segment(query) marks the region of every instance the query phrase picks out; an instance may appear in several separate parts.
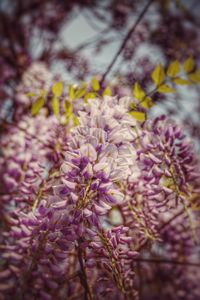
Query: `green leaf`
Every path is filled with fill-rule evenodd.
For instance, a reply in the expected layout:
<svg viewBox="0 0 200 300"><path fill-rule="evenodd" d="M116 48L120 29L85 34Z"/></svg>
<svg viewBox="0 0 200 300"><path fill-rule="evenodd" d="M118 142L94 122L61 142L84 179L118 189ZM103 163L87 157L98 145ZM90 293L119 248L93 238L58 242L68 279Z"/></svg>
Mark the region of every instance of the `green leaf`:
<svg viewBox="0 0 200 300"><path fill-rule="evenodd" d="M167 70L167 75L170 77L175 77L180 71L180 64L178 60L174 60L176 61L171 62Z"/></svg>
<svg viewBox="0 0 200 300"><path fill-rule="evenodd" d="M92 82L92 87L94 91L99 91L100 87L100 84L96 77L93 77Z"/></svg>
<svg viewBox="0 0 200 300"><path fill-rule="evenodd" d="M69 88L69 98L73 100L75 97L75 87L72 85L70 85Z"/></svg>
<svg viewBox="0 0 200 300"><path fill-rule="evenodd" d="M58 117L60 112L60 103L58 98L57 97L53 97L52 100L52 105L53 113L56 114L54 115Z"/></svg>
<svg viewBox="0 0 200 300"><path fill-rule="evenodd" d="M81 98L85 95L87 91L85 87L82 87L78 89L75 93L74 98L77 99Z"/></svg>
<svg viewBox="0 0 200 300"><path fill-rule="evenodd" d="M130 108L133 110L135 110L137 108L137 104L135 102L131 102L130 104Z"/></svg>
<svg viewBox="0 0 200 300"><path fill-rule="evenodd" d="M96 93L89 92L91 93L87 93L84 98L85 98L86 101L90 99L94 99L98 96L97 95Z"/></svg>
<svg viewBox="0 0 200 300"><path fill-rule="evenodd" d="M189 57L189 58L185 60L184 64L184 68L185 72L189 73L190 72L194 69L195 65L195 61L194 61L193 57Z"/></svg>
<svg viewBox="0 0 200 300"><path fill-rule="evenodd" d="M39 97L33 104L31 110L31 112L33 116L37 115L40 110L44 105L45 104L45 100L44 97Z"/></svg>
<svg viewBox="0 0 200 300"><path fill-rule="evenodd" d="M178 77L178 78L173 79L173 82L179 85L191 85L191 81L189 80Z"/></svg>
<svg viewBox="0 0 200 300"><path fill-rule="evenodd" d="M52 88L52 93L53 91L54 96L59 97L62 95L63 89L63 83L60 81L55 84L54 85Z"/></svg>
<svg viewBox="0 0 200 300"><path fill-rule="evenodd" d="M112 96L112 89L111 91L110 87L106 87L103 92L103 96Z"/></svg>
<svg viewBox="0 0 200 300"><path fill-rule="evenodd" d="M73 115L73 120L74 126L76 126L80 125L80 122L77 116L75 115Z"/></svg>
<svg viewBox="0 0 200 300"><path fill-rule="evenodd" d="M143 99L144 98L146 94L144 90L143 90L138 82L137 81L134 85L133 92L134 97L139 100Z"/></svg>
<svg viewBox="0 0 200 300"><path fill-rule="evenodd" d="M170 86L166 84L162 84L161 87L160 85L157 91L161 93L172 93L176 92L176 90Z"/></svg>
<svg viewBox="0 0 200 300"><path fill-rule="evenodd" d="M165 74L164 69L162 65L163 64L158 64L152 73L151 76L153 80L155 85L157 86L161 84L164 80L165 78Z"/></svg>
<svg viewBox="0 0 200 300"><path fill-rule="evenodd" d="M137 120L141 122L144 122L146 119L146 114L144 112L136 111L130 111L129 114Z"/></svg>
<svg viewBox="0 0 200 300"><path fill-rule="evenodd" d="M72 103L68 100L66 100L65 103L65 113L68 118L72 116L73 112L73 107Z"/></svg>
<svg viewBox="0 0 200 300"><path fill-rule="evenodd" d="M140 104L143 108L147 108L148 109L152 107L153 105L153 101L151 97L145 97L140 103Z"/></svg>
<svg viewBox="0 0 200 300"><path fill-rule="evenodd" d="M194 82L196 83L200 83L200 71L199 73L200 70L197 71L193 73L189 74L188 73L189 78Z"/></svg>

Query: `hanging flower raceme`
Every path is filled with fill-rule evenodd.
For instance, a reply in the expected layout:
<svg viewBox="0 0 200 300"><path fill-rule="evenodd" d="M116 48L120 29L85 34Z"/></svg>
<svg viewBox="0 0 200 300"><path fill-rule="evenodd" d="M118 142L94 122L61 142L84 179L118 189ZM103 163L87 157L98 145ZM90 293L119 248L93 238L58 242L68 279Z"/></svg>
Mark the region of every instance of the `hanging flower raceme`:
<svg viewBox="0 0 200 300"><path fill-rule="evenodd" d="M41 114L34 119L29 116L24 117L17 125L8 122L8 130L1 138L2 155L1 160L1 180L3 183L3 191L2 200L10 211L14 209L21 203L25 202L25 210L27 205L32 205L36 197L38 197L45 186L46 179L60 166L63 149L66 149L67 133L66 128L59 124L58 120L53 116L47 118Z"/></svg>
<svg viewBox="0 0 200 300"><path fill-rule="evenodd" d="M197 177L193 161L192 147L175 124L162 117L153 121L147 121L141 125L128 113L132 98L105 97L89 100L81 105L80 109L76 108L76 113L79 119L79 125L69 130L68 126L60 125L57 118L40 114L34 119L27 117L18 123L18 127L10 129L9 138L3 137L2 142L6 147L9 143L9 151L5 151L4 157L9 166L4 166L3 179L9 191L18 195L10 195L8 202L13 205L1 240L3 252L0 290L3 299L12 299L14 293L16 298L49 300L70 298L79 299L101 299L105 297L112 299L137 299L138 279L137 259L140 254L151 248L158 241L162 243L165 239L165 234L161 232L166 212L173 212L184 204L185 214L191 209L186 202L186 194L190 193L189 187ZM174 180L173 187L166 185L170 180ZM118 212L118 220L113 218L113 212Z"/></svg>
<svg viewBox="0 0 200 300"><path fill-rule="evenodd" d="M48 91L50 88L52 84L53 80L53 76L52 74L44 63L40 62L36 62L31 64L29 68L25 71L22 77L21 83L17 86L17 90L16 101L19 105L17 113L19 116L23 111L23 110L30 106L31 102L30 101L30 97L28 97L28 94L34 91L34 97L36 97L40 95L42 91Z"/></svg>
<svg viewBox="0 0 200 300"><path fill-rule="evenodd" d="M99 281L107 281L107 285L101 293L103 295L109 298L113 296L109 293L115 293L112 286L112 282L108 281L109 276L112 278L122 295L118 294L120 298L124 294L131 299L137 295L134 284L135 274L132 269L132 265L135 257L137 257L138 253L130 250L130 245L132 238L126 234L129 232L129 227L119 226L105 232L105 231L101 229L97 235L93 234L93 240L89 246L90 251L88 257L87 266L90 268L94 268L95 265L100 265Z"/></svg>
<svg viewBox="0 0 200 300"><path fill-rule="evenodd" d="M160 225L159 215L172 210L176 211L176 207L182 207L186 212L190 220L191 208L189 203L195 193L199 193L196 183L199 179L198 168L198 163L194 155L193 147L190 141L185 138L182 131L175 123L163 116L153 120L149 120L144 123L142 130L138 138L134 143L137 150L137 160L140 171L139 181L131 182L125 186L127 202L122 207L122 212L126 225L133 229L132 235L139 237L144 242L146 239L151 240L159 240L159 223ZM199 201L197 196L194 205L199 206ZM192 212L193 218L195 214Z"/></svg>
<svg viewBox="0 0 200 300"><path fill-rule="evenodd" d="M138 158L141 163L141 168L143 171L143 179L146 183L147 193L149 201L153 201L157 202L157 206L164 209L164 208L176 206L180 203L185 203L186 199L190 197L193 191L191 191L191 184L199 177L196 166L192 143L185 138L182 130L173 122L169 120L164 116L161 116L152 121L147 121L144 126L143 133L140 139L142 149L138 151Z"/></svg>
<svg viewBox="0 0 200 300"><path fill-rule="evenodd" d="M106 229L106 216L113 206L120 205L124 200L124 195L120 189L120 182L125 182L132 173L135 167L138 174L135 160L136 156L134 148L131 144L131 140L135 139L135 134L132 130L131 126L136 126L136 122L126 113L122 116L111 107L111 99L105 97L102 109L102 114L106 112L102 125L95 109L93 113L87 112L88 107L86 105L86 112L80 112L81 117L80 120L81 125L71 132L67 146L68 151L62 151L63 154L58 163L53 161L57 165L61 164L60 173L52 178L47 173L44 186L41 191L41 186L36 188L37 194L32 189L33 185L27 188L32 198L33 211L32 216L40 221L33 225L29 225L25 233L24 218L29 220L29 210L27 206L24 208L24 212L23 218L19 217L17 226L12 227L11 235L19 240L13 249L25 260L19 264L24 265L23 272L27 273L26 266L29 270L26 260L34 250L38 253L37 261L43 260L43 251L38 249L44 249L49 237L56 230L59 236L55 237L54 243L58 244L67 249L72 247L72 240L76 244L79 240L83 238L87 228L95 227L98 233L104 226ZM48 157L48 153L40 153L47 148L37 147L37 153L40 159ZM9 252L3 256L7 259L13 255ZM91 112L94 104L99 105L98 98L91 106ZM52 246L51 257L55 256L53 251L57 248ZM28 153L31 149L34 153L34 147L25 149ZM43 212L42 220L37 214ZM29 284L36 284L33 277L33 283L29 279ZM19 152L21 153L24 146L23 144ZM91 123L86 126L87 119ZM48 135L44 141L48 143ZM20 274L19 279L21 283L22 278ZM45 219L50 217L52 221ZM17 186L18 191L21 186ZM128 131L127 135L123 135Z"/></svg>

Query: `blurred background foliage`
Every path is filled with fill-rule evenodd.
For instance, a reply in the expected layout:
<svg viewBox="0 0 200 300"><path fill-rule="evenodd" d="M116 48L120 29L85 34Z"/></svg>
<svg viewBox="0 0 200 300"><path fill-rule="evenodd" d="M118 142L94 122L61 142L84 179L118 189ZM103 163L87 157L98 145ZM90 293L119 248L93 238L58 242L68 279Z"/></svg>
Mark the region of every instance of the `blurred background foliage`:
<svg viewBox="0 0 200 300"><path fill-rule="evenodd" d="M144 0L138 1L130 0L59 0L0 0L0 33L1 37L0 54L0 105L2 118L14 118L17 106L21 105L16 99L16 88L22 80L24 74L34 63L41 62L54 74L56 78L64 80L68 83L79 83L86 80L90 80L96 74L99 80L106 74L106 78L115 88L115 92L128 95L137 81L143 88L148 88L151 83L151 74L156 65L162 63L165 67L175 60L183 63L189 56L195 60L195 68L198 68L199 60L199 14L200 4L198 0L158 0L150 1ZM154 99L158 104L151 110L154 114L166 113L172 115L185 124L190 135L198 141L200 133L198 118L200 110L198 85L192 86L182 86L172 95L155 93ZM130 28L138 21L138 17L149 3L148 8L127 41L108 74L106 72L113 57L124 40Z"/></svg>

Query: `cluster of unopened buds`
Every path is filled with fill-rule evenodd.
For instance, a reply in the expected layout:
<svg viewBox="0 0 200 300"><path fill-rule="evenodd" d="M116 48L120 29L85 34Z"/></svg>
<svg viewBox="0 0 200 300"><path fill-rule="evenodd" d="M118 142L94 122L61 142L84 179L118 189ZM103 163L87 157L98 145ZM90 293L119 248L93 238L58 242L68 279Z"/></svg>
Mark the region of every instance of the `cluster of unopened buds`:
<svg viewBox="0 0 200 300"><path fill-rule="evenodd" d="M9 125L1 139L2 155L0 160L2 189L0 206L1 212L1 233L0 296L2 300L17 299L31 300L98 299L189 299L194 300L200 297L198 284L200 275L194 262L192 266L186 265L198 260L197 246L199 234L199 163L192 144L175 122L163 116L141 122L134 119L129 113L131 103L135 100L130 97L113 97L105 96L83 102L79 111L76 107L76 114L80 124L72 128L60 123L57 117L41 112L34 118L28 114L21 117L16 126ZM163 286L158 277L158 269L163 279L170 276L174 282ZM181 278L173 280L178 273ZM161 298L157 297L162 289Z"/></svg>

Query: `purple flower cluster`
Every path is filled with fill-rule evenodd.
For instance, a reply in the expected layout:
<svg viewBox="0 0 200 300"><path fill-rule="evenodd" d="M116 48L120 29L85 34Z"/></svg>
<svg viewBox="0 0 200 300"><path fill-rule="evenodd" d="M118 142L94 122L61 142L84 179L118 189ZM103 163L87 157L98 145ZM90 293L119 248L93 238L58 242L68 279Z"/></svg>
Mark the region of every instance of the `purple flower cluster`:
<svg viewBox="0 0 200 300"><path fill-rule="evenodd" d="M142 143L142 149L139 153L139 159L143 165L143 178L149 191L148 195L148 199L152 201L156 201L158 206L161 207L164 205L169 207L176 206L180 203L184 203L186 198L191 196L195 191L190 188L193 183L199 176L195 163L192 143L184 135L182 130L173 122L169 120L164 116L161 116L152 121L146 122L140 142Z"/></svg>
<svg viewBox="0 0 200 300"><path fill-rule="evenodd" d="M61 154L65 146L67 139L67 129L59 124L58 120L53 116L48 118L41 114L34 119L29 116L23 117L23 119L16 124L8 123L8 128L6 133L1 137L2 157L0 157L2 190L3 194L2 199L7 202L6 207L12 210L21 205L26 209L27 205L33 205L34 199L40 194L40 190L51 173L60 166Z"/></svg>
<svg viewBox="0 0 200 300"><path fill-rule="evenodd" d="M21 105L19 106L28 106L30 101L30 98L26 96L26 94L32 92L30 91L34 91L34 94L40 94L42 90L49 90L52 84L53 78L53 76L51 72L50 72L45 64L41 62L36 62L31 64L29 68L24 72L22 77L21 82L17 87L17 92L16 99Z"/></svg>
<svg viewBox="0 0 200 300"><path fill-rule="evenodd" d="M99 277L101 281L106 281L107 277L111 277L114 281L117 288L121 291L122 295L118 292L118 296L119 298L124 294L127 298L132 297L136 297L137 293L134 285L135 273L131 267L135 257L137 258L138 252L129 250L131 249L130 245L132 238L126 234L129 232L129 227L119 226L105 232L101 230L98 235L94 234L94 238L90 245L92 250L89 255L89 259L87 263L87 267L93 267L99 264L104 272ZM110 285L109 281L106 288L101 292L108 298L112 297L109 293L114 292L109 285Z"/></svg>
<svg viewBox="0 0 200 300"><path fill-rule="evenodd" d="M52 116L47 117L41 113L35 118L28 116L21 120L16 127L9 127L7 135L2 137L4 160L0 161L2 168L2 179L6 187L1 206L3 214L1 230L2 234L1 241L2 254L0 294L2 299L24 299L39 299L43 300L60 299L110 299L137 299L140 288L140 275L143 271L138 269L138 262L144 255L153 256L156 248L162 250L164 259L167 252L175 253L171 258L179 258L180 243L186 238L192 248L190 236L194 231L193 217L198 218L198 214L194 214L189 200L192 195L198 195L197 183L198 177L195 167L195 160L192 146L183 135L181 130L173 122L162 117L141 124L132 118L128 112L132 99L128 97L106 97L88 100L77 112L80 124L69 131L69 127L59 124L59 120ZM187 223L187 235L174 239L178 234L171 234L176 214L182 210ZM156 275L149 265L148 271L153 279ZM172 217L172 223L168 222Z"/></svg>

